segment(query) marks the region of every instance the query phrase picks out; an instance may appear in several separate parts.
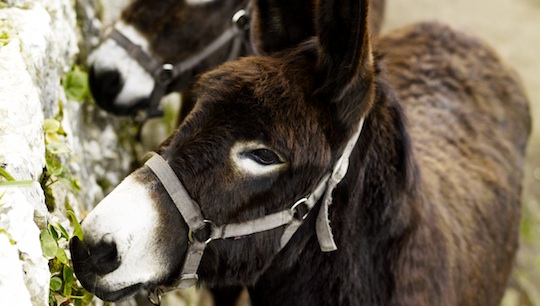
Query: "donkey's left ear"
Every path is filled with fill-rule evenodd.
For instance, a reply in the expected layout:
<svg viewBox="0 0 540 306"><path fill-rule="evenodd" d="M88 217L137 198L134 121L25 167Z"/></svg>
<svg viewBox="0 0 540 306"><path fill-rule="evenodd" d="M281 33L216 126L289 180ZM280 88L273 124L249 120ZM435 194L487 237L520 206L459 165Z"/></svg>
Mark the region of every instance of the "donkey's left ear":
<svg viewBox="0 0 540 306"><path fill-rule="evenodd" d="M294 46L315 35L314 24L314 0L252 0L254 4L254 23L252 28L253 32L252 34L254 41L256 47L261 54L268 54L286 49Z"/></svg>
<svg viewBox="0 0 540 306"><path fill-rule="evenodd" d="M368 20L369 0L318 0L315 22L317 35L319 43L318 48L318 70L320 75L317 94L331 103L338 121L348 128L354 126L359 120L371 107L373 102L374 80L374 66L368 26Z"/></svg>

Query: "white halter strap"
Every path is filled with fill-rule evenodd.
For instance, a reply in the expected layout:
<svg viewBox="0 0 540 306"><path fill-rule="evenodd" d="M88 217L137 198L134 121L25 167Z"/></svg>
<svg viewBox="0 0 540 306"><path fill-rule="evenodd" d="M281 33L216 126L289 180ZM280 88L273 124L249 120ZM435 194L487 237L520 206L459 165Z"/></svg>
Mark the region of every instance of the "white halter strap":
<svg viewBox="0 0 540 306"><path fill-rule="evenodd" d="M205 219L198 204L191 198L178 178L165 159L152 151L153 156L145 163L155 174L161 182L178 209L189 228L189 244L186 256L179 280L175 286L170 288L160 287L156 288L150 299L155 305L159 305L159 297L161 293L179 288L186 288L195 284L198 280L197 271L205 249L206 245L213 240L245 236L285 226L285 229L280 240L280 250L287 244L312 209L324 195L316 222L316 232L322 252L327 252L337 250L330 225L328 213L329 207L332 203L332 194L337 185L346 176L350 156L357 142L363 126L364 118L362 118L356 131L349 140L341 156L334 166L333 171L323 177L311 194L299 200L287 209L252 220L239 223L217 225L213 222ZM205 229L210 229L206 239L200 242L193 234ZM300 215L299 209L301 205L305 205L304 215Z"/></svg>

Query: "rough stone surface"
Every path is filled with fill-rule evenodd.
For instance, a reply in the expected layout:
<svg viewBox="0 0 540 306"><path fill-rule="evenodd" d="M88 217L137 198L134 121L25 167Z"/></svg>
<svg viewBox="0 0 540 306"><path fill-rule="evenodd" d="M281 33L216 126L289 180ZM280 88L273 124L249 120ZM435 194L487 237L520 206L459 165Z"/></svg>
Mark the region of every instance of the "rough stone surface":
<svg viewBox="0 0 540 306"><path fill-rule="evenodd" d="M17 180L30 180L35 182L28 187L0 187L0 305L48 305L50 273L47 259L43 257L39 234L50 222L59 222L70 231L68 222L65 216L66 202L73 208L80 219L113 187L131 170L133 162L133 127L129 121L112 118L90 104L68 100L62 86L62 78L75 64L79 50L78 44L85 35L77 27L77 17L75 13L75 1L65 0L3 0L0 4L0 166L5 169ZM44 193L39 183L45 164L45 146L43 126L44 119L58 117L62 112L62 127L66 133L65 142L72 152L61 157L74 178L81 182L81 192L74 192L59 183L53 184L53 193L57 202L57 208L50 213L46 207ZM0 182L6 181L0 177Z"/></svg>

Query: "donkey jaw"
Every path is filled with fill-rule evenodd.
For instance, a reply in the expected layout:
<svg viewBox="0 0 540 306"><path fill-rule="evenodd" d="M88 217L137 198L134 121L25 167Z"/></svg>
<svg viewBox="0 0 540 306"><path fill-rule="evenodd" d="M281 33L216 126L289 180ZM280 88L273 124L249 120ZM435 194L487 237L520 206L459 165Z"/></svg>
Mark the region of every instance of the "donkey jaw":
<svg viewBox="0 0 540 306"><path fill-rule="evenodd" d="M125 115L128 110L144 107L143 102L148 100L154 88L155 84L154 78L135 60L129 56L126 50L120 46L112 38L107 38L99 47L90 54L88 61L91 71L91 91L97 103L105 109L119 115ZM148 41L135 28L120 21L115 26L115 28L136 44L140 46L148 55ZM111 80L111 74L117 74L117 80Z"/></svg>
<svg viewBox="0 0 540 306"><path fill-rule="evenodd" d="M76 275L87 289L93 292L99 297L106 300L118 300L134 294L142 288L154 286L168 275L172 269L170 260L158 246L156 235L159 216L147 187L135 179L133 174L128 177L93 210L82 223L84 235L83 241L73 240L70 245Z"/></svg>

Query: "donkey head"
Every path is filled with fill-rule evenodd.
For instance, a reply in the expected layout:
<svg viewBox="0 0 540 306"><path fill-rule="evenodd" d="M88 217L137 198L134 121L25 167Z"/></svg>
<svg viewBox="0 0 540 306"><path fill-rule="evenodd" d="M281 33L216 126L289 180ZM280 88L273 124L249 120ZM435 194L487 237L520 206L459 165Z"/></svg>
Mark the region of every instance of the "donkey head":
<svg viewBox="0 0 540 306"><path fill-rule="evenodd" d="M199 206L203 216L217 225L245 222L288 209L298 200L311 193L340 157L349 138L354 134L360 120L368 114L374 99L374 71L366 19L368 7L367 1L349 0L321 0L316 9L317 37L294 48L269 56L249 57L225 64L201 77L196 84L193 94L197 101L195 108L178 129L157 151L168 163L191 197ZM139 289L173 284L179 276L189 243L187 225L161 182L146 165L130 175L87 216L82 225L85 236L83 241L73 240L71 247L76 274L85 287L103 299L116 300L132 294ZM285 228L280 227L250 235L212 241L208 243L197 273L201 280L213 286L253 284L280 251L280 240ZM310 235L309 221L283 251L299 250ZM259 1L258 5L271 5L272 1Z"/></svg>
<svg viewBox="0 0 540 306"><path fill-rule="evenodd" d="M218 0L207 1L185 0L176 1L170 0L155 1L149 0L134 0L123 12L120 21L113 27L134 44L139 46L148 57L159 63L178 63L199 52L222 34L226 29L234 26L232 18L242 7L244 0L232 0L228 1ZM103 109L118 115L129 115L142 108L147 107L156 82L155 77L140 63L129 55L129 51L124 48L109 35L96 50L89 56L90 76L90 87L95 100ZM206 70L226 60L232 44L227 44L202 61L190 72L194 74ZM174 83L168 84L167 92L179 84Z"/></svg>

